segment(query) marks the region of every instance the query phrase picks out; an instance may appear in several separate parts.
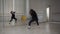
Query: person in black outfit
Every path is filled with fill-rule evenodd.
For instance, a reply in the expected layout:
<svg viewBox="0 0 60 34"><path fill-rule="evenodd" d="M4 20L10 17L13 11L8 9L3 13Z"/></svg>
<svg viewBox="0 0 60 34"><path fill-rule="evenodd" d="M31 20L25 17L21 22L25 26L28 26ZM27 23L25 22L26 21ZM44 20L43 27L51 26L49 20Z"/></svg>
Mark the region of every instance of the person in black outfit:
<svg viewBox="0 0 60 34"><path fill-rule="evenodd" d="M15 12L12 11L10 12L12 16L11 17L10 23L13 19L15 19L15 24L17 20L17 18L15 18Z"/></svg>
<svg viewBox="0 0 60 34"><path fill-rule="evenodd" d="M29 12L32 18L29 23L29 26L31 26L31 23L34 21L36 21L37 25L39 26L37 14L32 8L30 11L31 12Z"/></svg>

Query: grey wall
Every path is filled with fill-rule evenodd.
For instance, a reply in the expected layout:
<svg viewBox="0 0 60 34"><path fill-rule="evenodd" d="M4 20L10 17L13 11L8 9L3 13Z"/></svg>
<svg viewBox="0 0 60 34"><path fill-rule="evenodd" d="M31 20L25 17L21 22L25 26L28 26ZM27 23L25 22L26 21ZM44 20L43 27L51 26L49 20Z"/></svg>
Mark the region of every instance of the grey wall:
<svg viewBox="0 0 60 34"><path fill-rule="evenodd" d="M46 8L49 7L50 9L50 15L49 20L52 21L60 21L60 3L59 5L60 1L60 0L30 0L30 8L34 9L38 14L38 16L40 20L41 21L45 21L47 19L46 16Z"/></svg>
<svg viewBox="0 0 60 34"><path fill-rule="evenodd" d="M48 0L30 0L30 10L32 8L33 9L37 12L40 23L41 22L47 21L46 14L46 9L48 6L47 7L48 3Z"/></svg>
<svg viewBox="0 0 60 34"><path fill-rule="evenodd" d="M50 0L50 2L49 3L51 7L50 8L50 21L60 21L60 0Z"/></svg>

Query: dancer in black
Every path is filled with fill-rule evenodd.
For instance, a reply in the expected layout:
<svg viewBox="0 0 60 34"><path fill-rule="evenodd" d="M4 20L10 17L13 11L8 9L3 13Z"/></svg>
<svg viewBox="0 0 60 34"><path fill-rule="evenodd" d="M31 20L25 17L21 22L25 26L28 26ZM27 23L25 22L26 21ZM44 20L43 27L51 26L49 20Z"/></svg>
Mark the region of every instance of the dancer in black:
<svg viewBox="0 0 60 34"><path fill-rule="evenodd" d="M29 23L29 27L30 27L32 22L35 21L36 21L37 25L39 26L37 14L32 8L30 11L31 12L29 12L32 18Z"/></svg>
<svg viewBox="0 0 60 34"><path fill-rule="evenodd" d="M13 19L15 19L15 24L17 22L17 18L15 18L15 12L12 11L10 12L12 16L11 17L10 23Z"/></svg>

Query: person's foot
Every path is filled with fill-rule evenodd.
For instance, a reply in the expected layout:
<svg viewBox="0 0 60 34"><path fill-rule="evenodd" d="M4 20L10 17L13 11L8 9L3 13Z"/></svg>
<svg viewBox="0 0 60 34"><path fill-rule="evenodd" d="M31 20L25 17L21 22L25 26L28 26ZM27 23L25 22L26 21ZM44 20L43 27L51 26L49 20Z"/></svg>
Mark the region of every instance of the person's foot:
<svg viewBox="0 0 60 34"><path fill-rule="evenodd" d="M31 29L31 26L28 26L28 29Z"/></svg>
<svg viewBox="0 0 60 34"><path fill-rule="evenodd" d="M10 23L9 22L9 24L10 24Z"/></svg>

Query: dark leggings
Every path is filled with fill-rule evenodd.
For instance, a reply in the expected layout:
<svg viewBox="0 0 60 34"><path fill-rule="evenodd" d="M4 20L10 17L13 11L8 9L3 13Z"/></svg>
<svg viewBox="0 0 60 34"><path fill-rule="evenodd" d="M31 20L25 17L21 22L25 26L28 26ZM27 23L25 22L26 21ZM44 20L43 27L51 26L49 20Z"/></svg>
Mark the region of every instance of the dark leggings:
<svg viewBox="0 0 60 34"><path fill-rule="evenodd" d="M38 19L33 19L29 22L29 26L31 26L31 24L33 21L37 21L36 22L39 27Z"/></svg>
<svg viewBox="0 0 60 34"><path fill-rule="evenodd" d="M14 18L16 23L17 19L18 18L13 17L11 17L10 23Z"/></svg>

